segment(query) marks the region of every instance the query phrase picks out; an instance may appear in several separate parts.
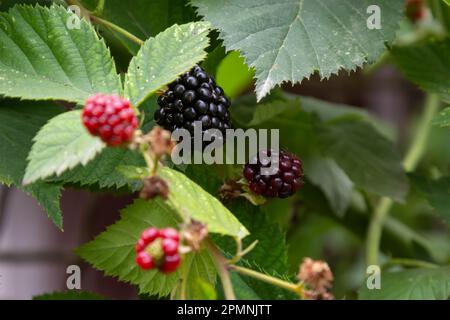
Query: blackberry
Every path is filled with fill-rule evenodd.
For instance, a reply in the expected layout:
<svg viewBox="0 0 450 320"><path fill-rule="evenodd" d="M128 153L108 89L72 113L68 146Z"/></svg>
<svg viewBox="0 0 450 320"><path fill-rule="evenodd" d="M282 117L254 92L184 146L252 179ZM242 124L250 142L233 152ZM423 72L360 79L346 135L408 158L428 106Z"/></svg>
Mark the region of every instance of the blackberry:
<svg viewBox="0 0 450 320"><path fill-rule="evenodd" d="M253 192L260 195L271 198L277 197L284 198L291 196L303 185L303 169L301 160L296 156L286 151L281 150L278 154L278 165L275 164L274 169L271 175L262 175L261 168L270 168L271 166L270 158L266 161L262 161L258 156L254 156L253 161L252 161L244 166L243 175L249 184L249 189ZM269 157L275 157L276 153L272 150L268 150L263 153Z"/></svg>
<svg viewBox="0 0 450 320"><path fill-rule="evenodd" d="M129 101L118 96L114 95L109 95L97 94L87 99L82 114L82 120L84 125L91 134L99 137L110 146L117 146L130 142L134 133L138 126L138 120L132 107Z"/></svg>
<svg viewBox="0 0 450 320"><path fill-rule="evenodd" d="M159 107L154 116L156 123L165 129L172 132L177 129L183 128L188 130L192 134L195 126L194 121L201 121L203 130L212 129L219 129L224 136L226 128L231 128L231 124L229 112L230 102L220 87L216 85L214 79L210 76L199 66L196 66L188 72L182 75L175 81L168 85L168 90L163 93L158 99L158 103Z"/></svg>

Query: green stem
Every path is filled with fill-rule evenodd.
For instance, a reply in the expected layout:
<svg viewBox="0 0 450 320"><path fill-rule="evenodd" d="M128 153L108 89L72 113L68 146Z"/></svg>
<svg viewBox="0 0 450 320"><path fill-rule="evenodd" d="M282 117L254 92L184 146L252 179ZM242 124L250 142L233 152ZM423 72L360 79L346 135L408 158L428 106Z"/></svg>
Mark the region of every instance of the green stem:
<svg viewBox="0 0 450 320"><path fill-rule="evenodd" d="M250 269L234 265L230 265L229 268L232 270L244 275L252 277L259 280L270 284L287 290L297 294L300 298L304 299L303 288L303 283L296 284L285 281Z"/></svg>
<svg viewBox="0 0 450 320"><path fill-rule="evenodd" d="M109 29L122 35L138 45L143 45L144 41L140 39L126 30L108 21L93 15L90 16L91 21L104 26Z"/></svg>
<svg viewBox="0 0 450 320"><path fill-rule="evenodd" d="M99 0L95 9L93 13L93 15L100 16L102 15L104 8L105 4L105 0Z"/></svg>
<svg viewBox="0 0 450 320"><path fill-rule="evenodd" d="M109 21L103 19L97 16L103 12L105 2L104 0L100 0L97 5L96 9L92 12L83 7L81 3L77 0L66 0L67 5L75 5L79 7L82 15L91 21L104 26L109 29L122 35L138 45L143 45L144 41L140 39L126 30L119 26Z"/></svg>
<svg viewBox="0 0 450 320"><path fill-rule="evenodd" d="M236 297L234 293L228 269L228 262L225 258L219 251L217 247L216 247L210 240L206 241L206 245L209 251L212 255L221 281L225 297L228 300L236 300Z"/></svg>
<svg viewBox="0 0 450 320"><path fill-rule="evenodd" d="M435 268L439 267L438 265L424 261L412 259L402 258L395 258L390 260L385 264L384 264L383 268L394 265L400 265L408 267L429 268Z"/></svg>
<svg viewBox="0 0 450 320"><path fill-rule="evenodd" d="M409 172L415 169L423 155L425 150L431 128L432 120L436 114L440 105L440 101L437 95L432 94L427 96L423 114L422 114L417 133L404 159L403 164L405 171ZM376 207L369 225L366 244L366 265L377 265L379 261L379 250L382 232L385 221L389 214L390 209L392 208L393 202L390 198L383 197Z"/></svg>

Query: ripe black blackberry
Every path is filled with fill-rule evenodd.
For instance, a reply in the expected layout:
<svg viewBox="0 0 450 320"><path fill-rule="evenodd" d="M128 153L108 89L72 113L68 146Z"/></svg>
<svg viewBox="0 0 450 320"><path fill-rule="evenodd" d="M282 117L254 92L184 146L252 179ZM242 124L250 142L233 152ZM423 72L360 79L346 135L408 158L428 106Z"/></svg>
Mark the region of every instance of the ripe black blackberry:
<svg viewBox="0 0 450 320"><path fill-rule="evenodd" d="M243 173L244 177L248 181L250 190L257 194L272 198L276 197L285 198L294 194L303 185L303 169L301 160L296 156L286 151L281 150L279 153L278 163L275 163L274 170L271 175L262 175L261 168L271 168L271 160L263 161L256 155L251 162L256 164L247 163L244 168ZM268 157L276 157L276 152L269 150L263 152Z"/></svg>
<svg viewBox="0 0 450 320"><path fill-rule="evenodd" d="M203 131L209 129L219 129L224 136L225 130L231 128L230 115L228 111L230 104L221 87L217 86L213 78L206 73L201 67L196 66L188 72L182 75L176 80L168 85L168 90L161 95L158 99L159 109L155 112L154 117L156 123L165 129L172 132L177 129L182 128L187 129L193 135L195 126L194 122L201 121Z"/></svg>

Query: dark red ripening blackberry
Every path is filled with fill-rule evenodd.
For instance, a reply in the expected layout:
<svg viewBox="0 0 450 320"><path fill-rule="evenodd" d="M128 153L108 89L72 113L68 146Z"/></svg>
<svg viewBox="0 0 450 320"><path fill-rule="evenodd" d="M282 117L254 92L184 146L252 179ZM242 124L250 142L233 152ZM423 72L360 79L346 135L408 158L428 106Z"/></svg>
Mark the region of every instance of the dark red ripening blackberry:
<svg viewBox="0 0 450 320"><path fill-rule="evenodd" d="M136 262L140 267L141 269L148 270L157 267L162 273L170 273L176 271L181 261L181 258L178 251L180 238L179 237L178 231L172 228L159 229L152 227L143 231L135 247L136 253Z"/></svg>
<svg viewBox="0 0 450 320"><path fill-rule="evenodd" d="M87 99L82 114L82 120L84 125L92 135L100 137L106 143L110 146L118 146L130 142L134 133L138 126L138 120L132 107L129 101L118 96L112 95L97 94Z"/></svg>
<svg viewBox="0 0 450 320"><path fill-rule="evenodd" d="M423 19L425 17L426 9L426 5L424 0L407 0L406 3L406 15L410 21L414 23L419 21Z"/></svg>
<svg viewBox="0 0 450 320"><path fill-rule="evenodd" d="M244 177L248 181L250 190L255 193L266 197L273 198L275 197L284 198L291 196L303 185L303 169L301 160L296 156L286 151L280 151L279 154L278 162L274 164L274 170L271 175L263 175L260 169L271 167L270 157L276 157L276 152L269 150L262 152L268 157L268 161L262 161L258 156L254 156L252 163L257 162L254 164L247 163L244 168L243 173Z"/></svg>
<svg viewBox="0 0 450 320"><path fill-rule="evenodd" d="M168 90L161 95L158 99L159 109L155 112L154 117L156 123L165 129L172 132L180 127L188 130L193 133L195 128L194 121L202 121L202 130L213 129L218 129L224 134L226 129L231 128L231 124L229 112L230 102L225 96L221 87L217 86L213 78L206 73L201 67L196 66L188 72L182 75L176 80L168 85Z"/></svg>

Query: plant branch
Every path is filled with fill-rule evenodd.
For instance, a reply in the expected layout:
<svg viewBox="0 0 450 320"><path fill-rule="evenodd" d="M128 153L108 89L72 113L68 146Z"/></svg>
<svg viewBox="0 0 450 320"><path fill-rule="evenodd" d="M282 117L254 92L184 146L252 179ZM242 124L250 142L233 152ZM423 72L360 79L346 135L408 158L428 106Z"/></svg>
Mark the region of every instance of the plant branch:
<svg viewBox="0 0 450 320"><path fill-rule="evenodd" d="M304 289L303 283L294 284L266 274L253 270L247 268L234 265L229 266L230 269L239 273L259 280L279 287L287 290L297 294L300 298L304 299L305 297L303 291L303 287Z"/></svg>
<svg viewBox="0 0 450 320"><path fill-rule="evenodd" d="M427 96L423 113L420 121L418 130L410 147L404 159L403 164L405 171L410 172L414 170L424 154L432 124L432 120L438 111L440 104L440 100L438 96L433 94ZM386 219L393 204L393 201L389 198L383 197L374 210L372 218L369 225L366 244L366 265L378 265L379 256L379 250L381 239L382 230Z"/></svg>
<svg viewBox="0 0 450 320"><path fill-rule="evenodd" d="M131 41L139 45L143 45L144 41L140 39L126 30L119 26L115 24L103 19L93 15L91 15L90 18L93 22L104 26L109 29L122 35Z"/></svg>
<svg viewBox="0 0 450 320"><path fill-rule="evenodd" d="M119 26L113 23L102 18L98 17L103 12L105 1L101 0L98 2L97 6L93 12L91 12L84 7L78 0L66 0L67 5L74 5L80 8L82 16L93 22L104 26L109 29L122 35L131 41L139 45L143 45L144 41L140 39L136 36Z"/></svg>
<svg viewBox="0 0 450 320"><path fill-rule="evenodd" d="M228 260L221 254L216 246L208 239L206 242L206 245L209 251L212 255L223 287L225 298L228 300L236 300L236 297L234 293L228 269L229 265Z"/></svg>
<svg viewBox="0 0 450 320"><path fill-rule="evenodd" d="M105 4L105 0L99 0L95 9L93 12L93 15L97 16L101 16L103 12Z"/></svg>

